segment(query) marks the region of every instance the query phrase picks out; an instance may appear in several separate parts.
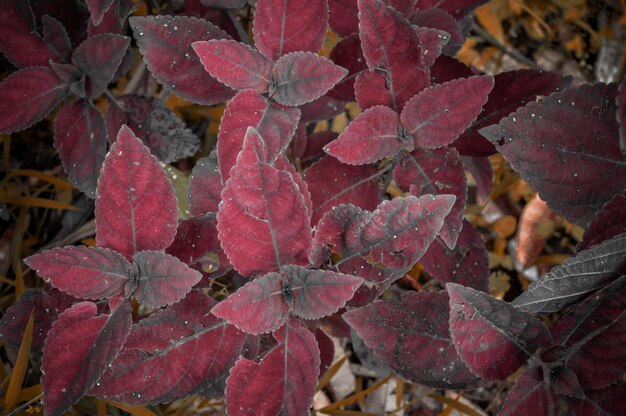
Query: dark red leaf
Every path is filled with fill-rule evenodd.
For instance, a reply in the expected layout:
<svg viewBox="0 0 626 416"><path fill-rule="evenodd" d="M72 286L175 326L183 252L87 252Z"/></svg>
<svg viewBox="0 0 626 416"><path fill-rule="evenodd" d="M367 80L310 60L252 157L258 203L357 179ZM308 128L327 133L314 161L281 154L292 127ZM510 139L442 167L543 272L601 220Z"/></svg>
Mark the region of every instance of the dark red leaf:
<svg viewBox="0 0 626 416"><path fill-rule="evenodd" d="M487 292L490 274L488 262L488 253L479 233L471 223L465 220L454 249L449 249L440 238L436 238L430 246L420 261L426 272L442 284L450 282L457 283L478 290Z"/></svg>
<svg viewBox="0 0 626 416"><path fill-rule="evenodd" d="M97 397L107 398L129 404L139 404L143 405L170 402L210 388L213 384L222 380L242 352L246 335L213 316L209 312L215 301L198 291L192 291L180 302L158 311L148 317L133 325L124 349L104 374L100 383L88 393Z"/></svg>
<svg viewBox="0 0 626 416"><path fill-rule="evenodd" d="M252 415L303 415L308 413L312 403L319 374L320 352L313 334L299 324L296 319L291 319L280 329L274 333L274 337L279 343L258 363L241 357L232 369L227 381L226 394L226 410L229 416Z"/></svg>
<svg viewBox="0 0 626 416"><path fill-rule="evenodd" d="M465 169L456 150L447 147L436 149L417 149L402 159L395 169L393 175L395 181L402 190L409 191L417 197L425 194L440 195L453 194L456 198L453 207L446 219L439 235L449 248L454 248L459 234L463 225L464 210L467 197L467 187Z"/></svg>
<svg viewBox="0 0 626 416"><path fill-rule="evenodd" d="M557 344L567 349L563 360L568 368L574 371L582 387L586 389L597 389L606 387L619 381L626 370L626 352L623 347L626 342L626 275L622 277L594 294L581 303L572 311L557 321L551 330Z"/></svg>
<svg viewBox="0 0 626 416"><path fill-rule="evenodd" d="M256 47L266 56L275 61L282 56L291 52L302 51L318 52L322 45L328 25L328 6L326 0L259 0L256 4L256 10L254 18L253 34Z"/></svg>
<svg viewBox="0 0 626 416"><path fill-rule="evenodd" d="M417 33L413 28L409 21L393 9L388 7L380 0L358 0L360 35L363 51L368 67L372 70L380 68L386 71L387 81L392 99L392 108L400 112L407 101L430 84L428 67L423 64L423 53Z"/></svg>
<svg viewBox="0 0 626 416"><path fill-rule="evenodd" d="M129 21L134 33L135 38L150 72L165 89L182 98L198 104L211 105L223 102L233 96L233 91L220 83L207 73L192 48L191 44L196 41L207 41L213 39L229 39L228 35L216 26L207 21L193 17L159 15L144 17L130 17Z"/></svg>
<svg viewBox="0 0 626 416"><path fill-rule="evenodd" d="M584 235L583 240L577 247L577 251L586 250L597 244L614 237L622 233L626 232L626 192L614 196L610 201L605 204L603 208L596 217L590 224Z"/></svg>
<svg viewBox="0 0 626 416"><path fill-rule="evenodd" d="M313 133L307 137L305 130L299 130L302 134L297 133L292 143L292 151L293 157L300 158L303 165L308 166L315 162L320 160L325 154L323 148L338 137L337 133L328 130Z"/></svg>
<svg viewBox="0 0 626 416"><path fill-rule="evenodd" d="M494 83L492 76L475 76L468 78L462 78L442 84L438 84L423 91L408 101L401 114L402 124L415 140L415 145L421 147L438 147L450 144L475 120L487 100L487 96L493 87Z"/></svg>
<svg viewBox="0 0 626 416"><path fill-rule="evenodd" d="M579 383L579 382L575 372L568 368L560 366L555 368L550 369L550 379L549 383L553 392L562 396L576 397L577 398L584 399L585 395L583 390Z"/></svg>
<svg viewBox="0 0 626 416"><path fill-rule="evenodd" d="M261 93L267 92L270 81L270 72L272 68L273 62L255 49L237 41L225 39L194 42L192 46L206 70L216 79L227 86L236 90L253 89Z"/></svg>
<svg viewBox="0 0 626 416"><path fill-rule="evenodd" d="M95 25L91 19L88 23L88 30L89 36L105 33L110 33L123 34L126 24L127 19L133 10L133 5L132 0L113 0L113 2L104 14L102 20L99 24Z"/></svg>
<svg viewBox="0 0 626 416"><path fill-rule="evenodd" d="M121 127L124 123L131 128L157 158L165 163L171 163L194 155L200 146L200 141L196 134L191 130L158 98L130 94L116 97L117 102L120 106L112 104L109 109L106 121L110 139L112 143Z"/></svg>
<svg viewBox="0 0 626 416"><path fill-rule="evenodd" d="M355 101L354 86L356 76L362 71L367 69L358 34L355 33L342 39L332 50L329 58L337 65L348 70L348 75L344 78L332 89L328 92L328 96L337 99L345 101Z"/></svg>
<svg viewBox="0 0 626 416"><path fill-rule="evenodd" d="M95 208L96 230L96 240L99 247L110 248L119 252L129 259L136 253L143 250L162 250L170 245L175 236L178 217L177 201L171 183L157 160L128 127L123 126L105 160L99 181Z"/></svg>
<svg viewBox="0 0 626 416"><path fill-rule="evenodd" d="M616 97L616 102L617 110L616 114L619 127L619 133L620 147L623 154L626 155L626 87L626 83L625 79L620 83L618 93Z"/></svg>
<svg viewBox="0 0 626 416"><path fill-rule="evenodd" d="M399 135L399 118L397 113L389 107L381 106L374 106L359 114L345 129L336 140L325 146L324 151L344 163L352 165L359 165L373 163L386 157L395 155L407 145L402 141Z"/></svg>
<svg viewBox="0 0 626 416"><path fill-rule="evenodd" d="M378 377L386 377L392 374L392 369L388 366L379 358L373 352L372 348L368 347L363 339L358 336L356 331L351 327L349 336L352 349L357 358L363 366L374 373Z"/></svg>
<svg viewBox="0 0 626 416"><path fill-rule="evenodd" d="M42 18L44 41L48 44L48 48L57 56L57 61L62 62L67 62L70 58L72 51L72 46L66 30L62 23L56 19L48 15L44 15Z"/></svg>
<svg viewBox="0 0 626 416"><path fill-rule="evenodd" d="M446 11L452 15L457 20L469 15L473 10L482 4L487 2L487 0L419 0L419 4L418 6L420 10L424 10L434 8L438 8Z"/></svg>
<svg viewBox="0 0 626 416"><path fill-rule="evenodd" d="M548 313L555 312L591 293L626 273L626 232L612 239L605 241L568 259L560 265L553 268L549 273L545 274L537 281L531 284L528 289L512 302L516 306L525 311L532 313Z"/></svg>
<svg viewBox="0 0 626 416"><path fill-rule="evenodd" d="M331 365L333 363L335 350L333 341L321 328L316 328L314 333L320 352L320 375L323 375Z"/></svg>
<svg viewBox="0 0 626 416"><path fill-rule="evenodd" d="M109 249L81 246L68 246L63 248L57 248L45 251L29 257L24 261L28 266L35 270L42 279L56 288L75 297L94 300L113 297L122 293L125 285L130 279L131 264L121 255Z"/></svg>
<svg viewBox="0 0 626 416"><path fill-rule="evenodd" d="M460 78L466 78L471 77L474 73L471 68L454 58L446 56L439 56L436 60L434 64L430 69L431 79L433 84L440 84ZM498 79L496 75L495 82L496 82L494 88L498 85L497 83Z"/></svg>
<svg viewBox="0 0 626 416"><path fill-rule="evenodd" d="M30 67L16 71L0 82L0 97L0 134L7 134L24 129L44 118L66 95L68 86L56 76L49 67Z"/></svg>
<svg viewBox="0 0 626 416"><path fill-rule="evenodd" d="M489 158L483 157L462 156L461 159L466 169L472 176L476 185L476 193L477 201L480 205L486 203L491 192L493 181L493 169Z"/></svg>
<svg viewBox="0 0 626 416"><path fill-rule="evenodd" d="M282 56L277 60L272 70L272 79L269 89L269 94L276 102L288 106L297 106L314 101L326 93L347 75L348 71L336 65L330 60L311 52L293 52Z"/></svg>
<svg viewBox="0 0 626 416"><path fill-rule="evenodd" d="M236 161L238 155L242 148L246 131L250 126L255 128L264 140L266 153L263 158L268 162L272 162L285 151L296 130L300 116L300 110L293 108L287 108L267 100L256 91L252 90L245 90L240 92L229 102L221 120L218 134L217 153L222 180L224 184L230 176L230 172Z"/></svg>
<svg viewBox="0 0 626 416"><path fill-rule="evenodd" d="M505 302L492 297L482 292L453 283L446 284L450 298L450 331L458 353L468 367L476 374L487 379L503 380L518 369L538 348L550 346L552 340L548 329L541 321Z"/></svg>
<svg viewBox="0 0 626 416"><path fill-rule="evenodd" d="M570 412L574 416L622 416L624 408L624 398L626 395L626 386L623 382L604 389L586 391L586 400L572 400Z"/></svg>
<svg viewBox="0 0 626 416"><path fill-rule="evenodd" d="M85 83L85 98L94 98L101 94L112 80L125 55L130 42L130 37L113 34L102 34L90 37L78 46L74 51L72 55L72 63L81 70L83 74L86 78Z"/></svg>
<svg viewBox="0 0 626 416"><path fill-rule="evenodd" d="M437 57L441 56L443 49L450 39L450 36L447 32L433 28L425 27L413 26L418 36L422 50L422 63L425 67L429 67L433 65Z"/></svg>
<svg viewBox="0 0 626 416"><path fill-rule="evenodd" d="M350 203L367 210L374 210L380 201L378 181L379 175L375 167L371 166L351 166L343 164L333 157L324 157L304 171L304 178L311 193L313 208L311 221L313 225L317 224L325 213L335 206Z"/></svg>
<svg viewBox="0 0 626 416"><path fill-rule="evenodd" d="M380 105L390 107L393 105L393 99L391 93L387 87L387 82L384 76L379 72L375 70L370 70L366 71L363 71L356 76L354 87L356 100L362 110L366 110L374 106Z"/></svg>
<svg viewBox="0 0 626 416"><path fill-rule="evenodd" d="M329 8L329 24L331 29L340 36L345 38L352 34L355 34L359 31L358 8L356 0L328 0Z"/></svg>
<svg viewBox="0 0 626 416"><path fill-rule="evenodd" d="M390 6L398 12L405 16L407 18L411 16L415 7L419 0L384 0L385 3Z"/></svg>
<svg viewBox="0 0 626 416"><path fill-rule="evenodd" d="M105 14L114 2L114 0L86 0L87 6L89 9L91 16L91 20L95 26L100 24Z"/></svg>
<svg viewBox="0 0 626 416"><path fill-rule="evenodd" d="M443 52L444 54L453 56L463 44L464 38L459 23L447 12L445 10L436 8L436 9L419 10L412 14L409 19L412 24L421 27L433 28L447 33L449 40L443 47Z"/></svg>
<svg viewBox="0 0 626 416"><path fill-rule="evenodd" d="M492 144L478 133L478 129L498 123L504 117L520 108L529 102L536 101L538 97L547 96L568 86L571 81L571 77L564 77L556 73L526 69L521 70L504 72L494 76L494 86L482 111L472 126L455 141L454 145L462 155L477 156L488 156L496 152Z"/></svg>
<svg viewBox="0 0 626 416"><path fill-rule="evenodd" d="M223 188L223 185L218 164L217 151L212 151L209 155L198 160L192 171L189 184L189 208L192 215L202 215L211 212L218 212L218 203L222 200L220 195Z"/></svg>
<svg viewBox="0 0 626 416"><path fill-rule="evenodd" d="M238 10L242 8L246 4L246 0L200 0L200 3L205 6L211 8Z"/></svg>
<svg viewBox="0 0 626 416"><path fill-rule="evenodd" d="M302 113L301 122L311 123L320 121L329 120L344 112L346 103L329 97L328 95L323 95L323 96L309 103L299 106Z"/></svg>
<svg viewBox="0 0 626 416"><path fill-rule="evenodd" d="M130 302L124 301L109 315L97 315L97 305L91 302L81 302L64 311L54 323L48 334L43 351L41 384L44 392L44 406L48 415L61 415L84 395L96 384L107 367L119 353L127 338L132 322L131 307Z"/></svg>
<svg viewBox="0 0 626 416"><path fill-rule="evenodd" d="M521 175L558 214L581 225L588 225L607 202L617 193L623 192L626 187L626 163L620 150L617 134L618 127L615 115L616 108L613 103L617 90L616 85L587 84L554 94L540 102L532 102L508 117L501 120L499 125L484 128L480 130L481 134L490 140Z"/></svg>
<svg viewBox="0 0 626 416"><path fill-rule="evenodd" d="M304 198L307 214L310 218L312 214L312 202L310 193L308 189L308 186L303 177L296 169L294 165L285 157L281 155L276 161L274 166L279 170L286 172L290 174L298 189Z"/></svg>
<svg viewBox="0 0 626 416"><path fill-rule="evenodd" d="M104 119L100 111L87 100L78 100L59 111L55 119L54 128L54 144L70 180L77 188L91 198L95 198L97 182L107 149L107 133Z"/></svg>
<svg viewBox="0 0 626 416"><path fill-rule="evenodd" d="M380 359L398 374L408 380L435 388L454 389L473 387L477 385L479 378L472 374L457 354L450 335L448 321L449 316L447 292L404 292L401 298L378 300L364 307L344 313L343 317Z"/></svg>
<svg viewBox="0 0 626 416"><path fill-rule="evenodd" d="M508 394L505 402L498 416L515 416L538 415L559 415L559 398L544 381L541 367L531 367L524 371L524 372Z"/></svg>
<svg viewBox="0 0 626 416"><path fill-rule="evenodd" d="M253 128L249 128L244 140L243 148L222 193L223 200L218 213L218 228L220 241L234 268L244 276L275 271L282 265L291 264L307 265L311 246L310 216L307 210L305 199L290 173L281 171L264 161L267 150L263 140Z"/></svg>

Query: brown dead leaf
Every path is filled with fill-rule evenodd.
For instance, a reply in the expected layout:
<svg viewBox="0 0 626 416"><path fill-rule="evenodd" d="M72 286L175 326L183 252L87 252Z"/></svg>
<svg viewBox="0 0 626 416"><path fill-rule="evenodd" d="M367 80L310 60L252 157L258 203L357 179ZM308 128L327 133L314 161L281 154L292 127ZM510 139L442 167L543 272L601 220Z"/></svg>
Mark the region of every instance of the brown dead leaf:
<svg viewBox="0 0 626 416"><path fill-rule="evenodd" d="M518 230L516 258L522 266L527 267L535 261L543 249L547 236L549 236L554 228L554 222L557 216L552 209L547 206L547 204L537 196L530 200L521 213Z"/></svg>

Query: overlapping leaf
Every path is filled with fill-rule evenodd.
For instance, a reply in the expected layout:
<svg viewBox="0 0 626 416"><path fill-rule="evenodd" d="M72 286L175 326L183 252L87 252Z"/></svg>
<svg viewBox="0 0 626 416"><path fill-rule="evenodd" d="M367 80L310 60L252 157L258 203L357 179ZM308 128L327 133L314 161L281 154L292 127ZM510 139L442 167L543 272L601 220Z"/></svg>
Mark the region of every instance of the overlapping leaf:
<svg viewBox="0 0 626 416"><path fill-rule="evenodd" d="M359 31L358 9L357 4L354 0L328 0L329 10L329 24L331 29L340 36L344 38L356 33Z"/></svg>
<svg viewBox="0 0 626 416"><path fill-rule="evenodd" d="M509 416L537 414L550 414L554 415L559 414L559 401L558 397L544 381L541 367L531 367L524 372L508 394L499 416Z"/></svg>
<svg viewBox="0 0 626 416"><path fill-rule="evenodd" d="M356 33L342 39L333 49L329 57L335 64L348 70L348 74L331 90L327 93L330 97L346 101L355 101L354 86L356 76L362 71L367 69L358 34Z"/></svg>
<svg viewBox="0 0 626 416"><path fill-rule="evenodd" d="M587 397L583 400L571 400L571 413L577 416L620 416L623 412L623 399L626 392L626 386L623 382L604 389L594 390L589 390L585 393Z"/></svg>
<svg viewBox="0 0 626 416"><path fill-rule="evenodd" d="M448 34L449 38L448 42L443 47L443 53L447 55L453 56L463 44L464 38L459 24L449 13L442 9L436 8L435 9L417 10L411 15L409 19L412 24L420 27L435 28Z"/></svg>
<svg viewBox="0 0 626 416"><path fill-rule="evenodd" d="M177 201L172 186L157 160L128 127L124 126L120 131L115 142L105 160L98 184L95 212L96 224L96 240L99 247L109 248L117 251L129 260L137 251L166 249L175 237L178 215Z"/></svg>
<svg viewBox="0 0 626 416"><path fill-rule="evenodd" d="M43 26L43 39L48 44L48 48L57 56L56 60L63 62L67 62L70 58L72 51L72 46L66 30L62 23L56 19L48 15L45 15L41 18Z"/></svg>
<svg viewBox="0 0 626 416"><path fill-rule="evenodd" d="M364 307L344 313L343 317L379 358L401 376L411 381L437 388L458 389L476 386L480 379L470 372L458 355L449 332L449 323L448 295L443 292L405 292L400 299L378 300Z"/></svg>
<svg viewBox="0 0 626 416"><path fill-rule="evenodd" d="M490 160L485 157L479 157L463 156L461 159L463 164L474 180L476 184L477 199L479 204L484 204L491 193L493 182L493 178L494 172Z"/></svg>
<svg viewBox="0 0 626 416"><path fill-rule="evenodd" d="M505 302L492 297L482 292L449 282L446 286L450 297L450 332L459 355L472 372L487 379L504 379L515 371L540 347L548 347L551 342L551 336L547 328L541 321Z"/></svg>
<svg viewBox="0 0 626 416"><path fill-rule="evenodd" d="M579 253L575 256L568 259L560 265L555 267L536 282L530 285L528 289L513 301L514 305L525 311L532 313L548 313L555 312L591 293L626 273L626 232L618 236Z"/></svg>
<svg viewBox="0 0 626 416"><path fill-rule="evenodd" d="M209 155L198 160L192 171L189 186L189 208L192 215L202 215L211 212L217 212L219 202L222 200L220 195L223 188L222 180L218 164L217 151L212 151Z"/></svg>
<svg viewBox="0 0 626 416"><path fill-rule="evenodd" d="M390 90L388 89L387 82L384 75L380 72L375 70L364 70L357 75L354 86L355 94L355 98L360 107L365 110L378 105L389 107L393 107L393 99Z"/></svg>
<svg viewBox="0 0 626 416"><path fill-rule="evenodd" d="M309 103L299 106L302 113L301 122L311 123L325 120L329 120L344 112L345 108L345 102L334 99L327 95L324 95L319 98Z"/></svg>
<svg viewBox="0 0 626 416"><path fill-rule="evenodd" d="M419 0L419 9L424 10L434 8L438 8L446 11L452 15L456 19L460 19L468 15L476 8L488 0Z"/></svg>
<svg viewBox="0 0 626 416"><path fill-rule="evenodd" d="M89 36L105 33L112 33L123 34L126 26L127 19L133 10L133 5L132 0L113 0L113 2L103 15L102 20L99 24L94 25L92 18L88 21L88 30Z"/></svg>
<svg viewBox="0 0 626 416"><path fill-rule="evenodd" d="M92 21L95 25L99 25L103 19L104 15L114 2L114 0L87 0L87 5L89 9L91 16Z"/></svg>
<svg viewBox="0 0 626 416"><path fill-rule="evenodd" d="M622 233L626 232L626 192L614 196L603 208L589 226L584 235L583 240L577 248L577 251L588 249L597 244L614 237Z"/></svg>
<svg viewBox="0 0 626 416"><path fill-rule="evenodd" d="M150 72L165 89L182 98L198 104L211 105L223 102L233 96L233 91L221 84L207 73L192 48L191 43L197 41L207 41L213 39L229 39L228 35L210 22L193 17L159 15L146 17L131 17L129 21L138 45Z"/></svg>

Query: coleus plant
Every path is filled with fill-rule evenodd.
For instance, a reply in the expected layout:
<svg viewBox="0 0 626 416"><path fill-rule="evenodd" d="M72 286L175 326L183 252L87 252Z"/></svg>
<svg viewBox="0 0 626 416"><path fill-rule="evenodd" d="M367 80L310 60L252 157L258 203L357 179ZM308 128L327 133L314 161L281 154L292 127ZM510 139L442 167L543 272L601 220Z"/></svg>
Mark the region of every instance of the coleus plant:
<svg viewBox="0 0 626 416"><path fill-rule="evenodd" d="M204 18L250 7L239 1L189 1L178 15L132 16L129 26L149 71L165 91L202 106L228 102L221 119L216 150L196 163L189 182L189 219L180 220L176 197L161 165L195 154L200 141L159 99L131 93L114 97L105 87L128 70L130 52L125 23L132 8L127 0L88 1L89 21L86 29L70 17L85 10L75 2L59 17L39 2L12 0L1 7L2 53L19 69L0 83L0 132L9 133L28 127L66 99L55 120L55 144L68 175L80 191L95 198L96 247L68 246L38 253L25 260L50 287L29 291L3 315L0 332L6 342L18 343L31 310L35 310L34 348L43 350L42 381L47 414L60 415L85 394L131 404L157 404L196 394L225 397L227 415L308 414L318 378L333 354L321 322L346 322L386 366L410 381L444 389L477 388L489 380L503 380L525 365L502 410L501 414L618 414L624 395L624 314L626 154L626 86L600 84L567 88L571 79L530 69L482 76L449 57L461 43L464 23L479 1L416 1L257 0L250 46L244 31L223 30ZM464 217L468 170L486 197L492 182L487 155L499 151L560 215L588 229L576 256L550 271L510 304L487 295L487 252L478 232ZM418 262L445 290L412 292L376 299ZM313 123L339 115L347 101L355 101L363 111L337 136L331 132L311 133ZM328 26L342 38L327 58L319 56ZM210 295L212 281L228 282L232 294L219 302ZM110 106L105 118L94 103L104 91ZM557 314L550 328L536 314ZM307 161L304 173L293 162Z"/></svg>

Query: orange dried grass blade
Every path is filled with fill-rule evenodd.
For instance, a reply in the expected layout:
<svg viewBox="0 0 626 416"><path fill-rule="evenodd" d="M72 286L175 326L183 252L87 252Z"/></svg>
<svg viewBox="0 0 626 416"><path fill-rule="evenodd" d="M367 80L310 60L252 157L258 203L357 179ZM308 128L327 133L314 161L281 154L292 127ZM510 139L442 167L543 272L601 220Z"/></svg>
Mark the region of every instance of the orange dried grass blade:
<svg viewBox="0 0 626 416"><path fill-rule="evenodd" d="M105 403L109 405L125 411L129 413L134 416L157 416L157 414L146 408L141 406L133 406L127 405L109 400L101 400Z"/></svg>
<svg viewBox="0 0 626 416"><path fill-rule="evenodd" d="M97 416L107 416L107 405L104 401L96 399L96 404Z"/></svg>
<svg viewBox="0 0 626 416"><path fill-rule="evenodd" d="M379 416L379 415L367 412L358 411L352 410L348 410L336 409L338 410L333 410L328 412L327 414L335 416Z"/></svg>
<svg viewBox="0 0 626 416"><path fill-rule="evenodd" d="M431 393L427 396L442 403L458 411L467 415L474 416L482 416L481 414L470 407L453 399L433 393Z"/></svg>
<svg viewBox="0 0 626 416"><path fill-rule="evenodd" d="M45 173L40 171L29 169L18 169L11 172L10 175L11 177L18 176L27 176L35 178L42 181L47 182L53 185L58 189L68 189L73 190L75 186L68 181Z"/></svg>
<svg viewBox="0 0 626 416"><path fill-rule="evenodd" d="M67 203L57 201L44 198L17 196L0 195L0 202L11 205L15 205L27 207L33 207L68 210L79 211L82 209Z"/></svg>
<svg viewBox="0 0 626 416"><path fill-rule="evenodd" d="M323 408L318 410L318 412L328 414L329 411L335 410L340 408L340 407L352 404L359 400L361 398L367 396L378 389L389 381L393 377L390 375L379 381L368 388L362 391L332 404Z"/></svg>
<svg viewBox="0 0 626 416"><path fill-rule="evenodd" d="M333 364L328 369L325 373L320 379L316 391L321 390L326 387L332 378L343 364L349 357L349 354L346 354Z"/></svg>
<svg viewBox="0 0 626 416"><path fill-rule="evenodd" d="M5 403L5 413L14 408L17 401L28 368L32 341L34 322L34 310L31 310L30 316L26 327L11 376L4 401Z"/></svg>

